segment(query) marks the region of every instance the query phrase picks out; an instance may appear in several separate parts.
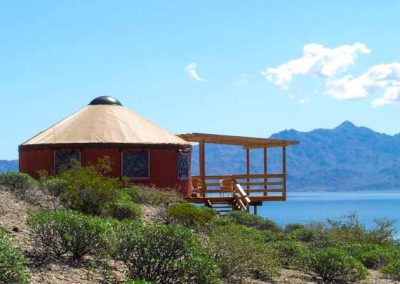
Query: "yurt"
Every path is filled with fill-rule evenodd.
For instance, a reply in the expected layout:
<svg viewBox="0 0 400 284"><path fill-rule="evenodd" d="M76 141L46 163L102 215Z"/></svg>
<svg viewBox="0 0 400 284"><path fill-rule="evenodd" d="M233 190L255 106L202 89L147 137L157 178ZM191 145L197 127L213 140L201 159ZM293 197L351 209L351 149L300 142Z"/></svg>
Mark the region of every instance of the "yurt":
<svg viewBox="0 0 400 284"><path fill-rule="evenodd" d="M46 170L49 174L56 175L64 167L68 167L72 159L77 159L83 165L96 164L98 159L107 155L110 159L112 168L111 177L127 177L131 183L138 183L161 188L171 188L180 189L185 195L190 196L190 185L191 144L186 141L149 121L124 106L116 98L105 96L95 99L82 109L40 133L19 146L19 165L20 171L37 178L39 171Z"/></svg>

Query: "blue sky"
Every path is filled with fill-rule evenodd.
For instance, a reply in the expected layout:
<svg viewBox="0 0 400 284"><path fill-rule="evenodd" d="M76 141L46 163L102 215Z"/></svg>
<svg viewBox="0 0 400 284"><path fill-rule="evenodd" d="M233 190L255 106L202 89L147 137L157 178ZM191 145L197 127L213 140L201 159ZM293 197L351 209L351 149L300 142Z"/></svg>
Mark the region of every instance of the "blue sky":
<svg viewBox="0 0 400 284"><path fill-rule="evenodd" d="M0 143L0 159L16 159L18 145L35 134L86 105L93 98L102 95L114 95L127 106L145 117L175 133L203 132L266 137L281 130L294 128L305 131L317 128L332 128L346 120L390 134L400 133L400 64L399 1L302 1L0 1L0 95L1 99L0 128L3 134Z"/></svg>

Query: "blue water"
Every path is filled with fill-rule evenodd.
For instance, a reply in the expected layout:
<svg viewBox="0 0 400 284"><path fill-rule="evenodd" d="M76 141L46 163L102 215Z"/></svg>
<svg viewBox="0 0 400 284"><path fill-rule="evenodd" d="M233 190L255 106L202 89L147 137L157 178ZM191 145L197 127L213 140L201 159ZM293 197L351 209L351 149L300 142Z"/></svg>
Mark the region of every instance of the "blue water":
<svg viewBox="0 0 400 284"><path fill-rule="evenodd" d="M396 191L366 192L306 192L288 193L287 202L264 202L262 207L258 208L258 214L271 219L282 225L290 223L308 223L312 221L325 221L329 218L339 218L350 213L355 212L358 216L361 222L370 228L374 226L374 219L386 218L395 221L395 227L397 231L396 238L400 239L400 190Z"/></svg>

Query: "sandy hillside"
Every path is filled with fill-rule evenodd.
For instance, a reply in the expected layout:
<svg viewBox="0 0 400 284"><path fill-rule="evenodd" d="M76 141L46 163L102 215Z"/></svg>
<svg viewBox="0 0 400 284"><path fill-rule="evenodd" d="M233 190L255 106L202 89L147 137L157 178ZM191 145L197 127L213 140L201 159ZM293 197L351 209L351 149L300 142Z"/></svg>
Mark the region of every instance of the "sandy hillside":
<svg viewBox="0 0 400 284"><path fill-rule="evenodd" d="M121 283L123 279L123 268L120 264L113 261L107 262L108 267L111 267L111 272L105 276L97 266L97 270L86 264L76 264L55 262L40 266L36 261L29 256L32 255L32 246L26 221L28 214L42 207L50 207L51 203L43 195L39 203L35 205L29 202L24 201L5 190L0 190L0 227L4 228L8 234L14 237L16 244L20 246L27 257L27 263L31 277L31 283L43 284L80 283L84 284L89 283ZM246 283L302 284L309 283L317 283L308 276L295 271L287 270L283 270L280 277L275 278L274 281L268 282L254 281L250 280ZM370 271L370 277L360 283L379 284L400 283L399 282L382 279L380 273L375 271ZM144 215L147 222L157 219L157 214L160 209L153 206L143 206Z"/></svg>

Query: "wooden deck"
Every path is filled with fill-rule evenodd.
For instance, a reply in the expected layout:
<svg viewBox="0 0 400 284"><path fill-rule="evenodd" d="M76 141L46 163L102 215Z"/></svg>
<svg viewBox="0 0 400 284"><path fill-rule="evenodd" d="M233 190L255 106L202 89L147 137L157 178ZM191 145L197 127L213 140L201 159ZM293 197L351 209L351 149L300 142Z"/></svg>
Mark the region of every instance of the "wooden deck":
<svg viewBox="0 0 400 284"><path fill-rule="evenodd" d="M257 214L257 206L261 205L263 201L286 201L286 147L300 143L297 141L251 137L197 133L187 133L179 136L187 141L199 143L199 176L192 177L193 191L192 196L187 198L189 202L202 203L213 208L221 212L228 211L227 208L233 210L241 210L246 212L250 212L250 206L254 207L254 214ZM206 175L205 161L206 157L205 152L205 147L206 143L242 146L245 150L246 160L246 174L220 175ZM281 148L282 152L281 158L282 164L282 173L270 173L268 170L268 148ZM253 149L263 149L263 174L252 174L250 171L250 151Z"/></svg>
<svg viewBox="0 0 400 284"><path fill-rule="evenodd" d="M286 201L286 174L235 174L233 175L225 175L205 176L203 180L200 176L192 177L193 189L193 193L191 197L186 199L191 202L204 204L214 208L220 208L214 204L219 204L221 208L229 207L235 210L241 210L246 212L250 212L250 206L254 207L256 214L256 206L260 206L265 201Z"/></svg>

